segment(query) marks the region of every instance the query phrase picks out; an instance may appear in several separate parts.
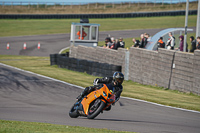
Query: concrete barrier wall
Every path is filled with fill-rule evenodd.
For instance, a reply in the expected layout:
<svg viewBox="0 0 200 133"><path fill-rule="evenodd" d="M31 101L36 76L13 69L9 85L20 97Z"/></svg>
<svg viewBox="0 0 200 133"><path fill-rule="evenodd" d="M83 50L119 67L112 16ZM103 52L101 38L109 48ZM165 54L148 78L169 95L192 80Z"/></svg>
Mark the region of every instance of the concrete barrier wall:
<svg viewBox="0 0 200 133"><path fill-rule="evenodd" d="M172 67L175 51L163 49L162 48L158 50L158 58L157 73L157 82L158 86L164 87L165 88L169 88L170 84L171 77L172 73Z"/></svg>
<svg viewBox="0 0 200 133"><path fill-rule="evenodd" d="M200 65L200 51L196 51L194 52L194 56L193 71L193 83L192 81L193 85L193 89L192 87L191 92L198 94L200 94L200 69L199 71Z"/></svg>
<svg viewBox="0 0 200 133"><path fill-rule="evenodd" d="M156 51L151 51L144 49L142 49L131 47L129 51L129 70L128 79L142 84L149 85L158 86L171 89L173 90L177 90L185 92L190 92L200 94L200 70L199 72L200 64L200 51L196 51L192 54L181 52L177 52L173 50L159 49ZM122 72L125 73L125 61L126 49L121 49L115 50L107 49L100 47L95 48L91 48L83 46L76 47L71 47L71 57L82 59L94 61L122 66Z"/></svg>
<svg viewBox="0 0 200 133"><path fill-rule="evenodd" d="M172 77L171 82L170 89L182 91L186 92L190 92L193 87L193 70L194 54L190 54L181 52L176 52L175 54L174 63L174 67L172 69Z"/></svg>
<svg viewBox="0 0 200 133"><path fill-rule="evenodd" d="M199 67L200 69L200 51L195 51L194 54L185 53L181 52L177 52L175 53L175 57L174 62L175 68L172 69L172 77L170 87L170 89L177 90L185 92L190 92L198 94L200 94L200 73L198 69Z"/></svg>
<svg viewBox="0 0 200 133"><path fill-rule="evenodd" d="M129 79L135 82L138 82L142 84L157 86L168 88L170 78L172 62L174 51L170 51L165 49L159 49L157 53L157 51L150 51L143 49L134 48L130 48L130 52L129 69Z"/></svg>
<svg viewBox="0 0 200 133"><path fill-rule="evenodd" d="M101 63L106 63L115 65L122 66L122 71L124 74L125 62L125 55L126 49L120 48L118 50L106 49L102 47L97 47L95 48L78 45L80 46L76 47L72 46L70 49L70 57L81 59L89 60L94 61Z"/></svg>

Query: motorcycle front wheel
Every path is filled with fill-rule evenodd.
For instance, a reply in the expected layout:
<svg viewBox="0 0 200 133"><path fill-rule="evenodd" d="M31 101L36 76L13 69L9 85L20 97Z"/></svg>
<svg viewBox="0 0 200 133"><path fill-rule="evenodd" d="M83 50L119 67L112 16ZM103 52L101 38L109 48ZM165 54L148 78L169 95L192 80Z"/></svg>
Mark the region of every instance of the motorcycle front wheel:
<svg viewBox="0 0 200 133"><path fill-rule="evenodd" d="M76 109L76 106L78 106L74 104L70 110L69 115L71 118L77 118L79 115Z"/></svg>
<svg viewBox="0 0 200 133"><path fill-rule="evenodd" d="M100 100L102 99L96 99L96 100L92 102L88 110L88 113L87 118L89 119L93 119L98 115L99 115L102 110L103 110L106 105L107 104L102 101Z"/></svg>

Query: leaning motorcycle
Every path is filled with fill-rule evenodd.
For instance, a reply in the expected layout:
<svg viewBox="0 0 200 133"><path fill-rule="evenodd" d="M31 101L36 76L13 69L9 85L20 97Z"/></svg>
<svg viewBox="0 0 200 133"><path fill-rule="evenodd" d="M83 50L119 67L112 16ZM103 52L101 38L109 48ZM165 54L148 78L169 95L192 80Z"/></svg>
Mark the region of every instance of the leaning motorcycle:
<svg viewBox="0 0 200 133"><path fill-rule="evenodd" d="M111 104L115 103L115 94L114 87L111 85L107 84L103 84L103 87L99 89L96 89L80 100L75 102L75 103L70 110L69 115L72 118L76 118L80 116L84 116L88 118L89 119L93 119L101 113L102 111L107 109Z"/></svg>

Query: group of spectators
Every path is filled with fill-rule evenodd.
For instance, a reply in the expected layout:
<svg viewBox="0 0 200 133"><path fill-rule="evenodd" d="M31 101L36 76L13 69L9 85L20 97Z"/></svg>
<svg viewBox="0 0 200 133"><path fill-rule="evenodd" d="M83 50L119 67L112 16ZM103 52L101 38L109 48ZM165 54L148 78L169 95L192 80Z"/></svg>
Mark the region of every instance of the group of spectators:
<svg viewBox="0 0 200 133"><path fill-rule="evenodd" d="M184 36L182 35L179 36L180 43L178 48L174 48L176 44L175 42L175 38L172 33L173 32L170 32L168 33L169 37L168 41L166 43L163 41L163 37L160 37L160 38L157 43L159 49L160 48L166 48L170 50L177 50L184 51ZM124 42L122 37L118 38L120 39L116 39L113 37L106 37L105 42L104 48L107 48L117 50L119 48L125 48L125 42ZM150 35L147 33L145 33L140 35L140 40L136 40L134 37L132 40L134 44L132 47L143 48L145 48L147 44L151 39ZM198 38L196 40L192 35L190 38L191 46L191 50L190 48L189 52L194 52L194 50L200 50L200 36L196 37ZM188 52L188 43L186 46L186 52Z"/></svg>
<svg viewBox="0 0 200 133"><path fill-rule="evenodd" d="M180 43L178 48L174 48L176 44L175 42L175 38L172 34L172 32L170 32L168 33L169 37L168 41L166 43L163 41L163 37L160 37L157 43L159 49L160 48L166 48L170 50L175 50L173 49L177 50L184 51L184 36L182 35L179 36ZM145 48L146 46L146 45L151 38L149 35L150 34L144 33L145 34L141 34L140 38L142 39L140 41L135 39L134 37L132 40L134 44L133 46L132 44L132 47ZM193 36L191 36L190 38L191 46L191 50L190 48L189 52L194 52L195 49L200 50L200 36L198 36L196 40L195 40ZM188 52L188 43L186 46L186 52Z"/></svg>
<svg viewBox="0 0 200 133"><path fill-rule="evenodd" d="M145 48L148 42L148 40L149 42L151 38L149 34L147 33L143 33L145 34L141 34L140 37L141 38L140 41L135 39L134 37L132 40L134 44L133 46L132 44L132 47L143 48Z"/></svg>
<svg viewBox="0 0 200 133"><path fill-rule="evenodd" d="M194 52L194 50L200 50L200 36L198 36L195 40L193 36L191 36L190 39L191 44L192 48L191 48L190 52Z"/></svg>
<svg viewBox="0 0 200 133"><path fill-rule="evenodd" d="M106 37L105 42L104 48L107 48L116 50L121 47L122 48L126 47L125 46L125 42L124 42L122 37L118 38L120 39L116 39L113 37L109 38L111 37Z"/></svg>
<svg viewBox="0 0 200 133"><path fill-rule="evenodd" d="M194 52L195 49L200 50L200 36L197 37L197 40L195 40L193 36L190 36L191 47L189 51L190 52ZM170 31L169 36L170 38L168 40L166 44L167 49L172 50L174 50L174 46L176 45L175 41L175 37L173 36L171 32ZM179 47L175 48L175 50L185 51L184 50L184 36L182 35L179 36L180 44L179 42ZM164 44L163 39L161 36L160 39L158 41L158 47L161 48L165 48L165 42ZM186 52L188 52L188 45L186 42Z"/></svg>

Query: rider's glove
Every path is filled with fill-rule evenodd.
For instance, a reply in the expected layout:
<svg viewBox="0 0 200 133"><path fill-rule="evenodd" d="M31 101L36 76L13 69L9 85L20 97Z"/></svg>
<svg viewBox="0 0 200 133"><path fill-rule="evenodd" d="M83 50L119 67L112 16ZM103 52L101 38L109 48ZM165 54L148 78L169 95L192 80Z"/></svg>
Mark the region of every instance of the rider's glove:
<svg viewBox="0 0 200 133"><path fill-rule="evenodd" d="M99 78L96 78L93 83L93 85L98 85Z"/></svg>

